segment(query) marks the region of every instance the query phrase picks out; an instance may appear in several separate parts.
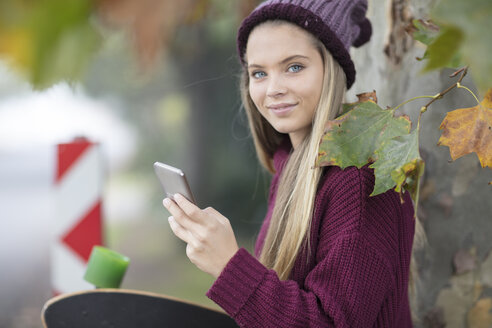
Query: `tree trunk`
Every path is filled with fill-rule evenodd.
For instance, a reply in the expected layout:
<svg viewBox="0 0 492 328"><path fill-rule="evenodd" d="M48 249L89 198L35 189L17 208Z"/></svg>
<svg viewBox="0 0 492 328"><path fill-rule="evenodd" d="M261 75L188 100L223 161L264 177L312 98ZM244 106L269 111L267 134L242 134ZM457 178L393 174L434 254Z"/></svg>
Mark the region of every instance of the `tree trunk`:
<svg viewBox="0 0 492 328"><path fill-rule="evenodd" d="M416 253L419 268L418 303L414 310L421 320L414 322L415 327L490 327L492 319L490 315L492 288L492 261L490 236L492 236L492 186L488 185L492 178L491 171L487 168L482 169L475 154L470 154L451 163L448 147L438 147L437 143L440 136L439 126L447 112L459 108L476 106L476 100L464 89L454 89L442 99L434 103L422 117L420 134L421 154L426 163L418 214L427 235L428 243L423 250ZM412 97L423 95L435 95L455 82L457 78L448 78L453 70L419 74L426 62L419 62L414 58L423 56L424 49L405 32L405 27L414 18L426 18L435 1L415 0L372 0L369 4L368 14L373 26L373 34L370 42L359 49L353 50L352 55L357 71L356 83L348 93L348 101L355 101L355 94L376 89L380 107L393 107ZM429 101L423 99L414 101L404 106L402 111L411 117L415 127L419 109ZM467 75L462 83L476 92L473 83Z"/></svg>

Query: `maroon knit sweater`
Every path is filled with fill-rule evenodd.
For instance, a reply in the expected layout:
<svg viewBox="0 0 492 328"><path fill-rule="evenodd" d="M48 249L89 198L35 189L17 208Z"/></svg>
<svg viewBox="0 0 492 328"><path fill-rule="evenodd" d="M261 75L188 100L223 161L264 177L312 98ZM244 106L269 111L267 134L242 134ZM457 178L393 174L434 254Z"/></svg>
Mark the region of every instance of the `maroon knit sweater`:
<svg viewBox="0 0 492 328"><path fill-rule="evenodd" d="M281 281L274 270L269 270L243 248L233 256L206 295L224 309L242 327L394 327L404 328L412 327L407 290L410 258L414 233L413 205L408 193L404 196L405 203L401 204L398 194L391 190L377 196L369 197L374 185L373 171L366 166L361 169L350 167L343 170L337 167L326 167L321 179L316 197L310 237L311 256L302 253L298 257L288 280ZM290 142L281 146L274 156L274 165L276 172L272 179L267 214L257 240L255 254L259 255L268 229L276 196L279 177L290 153Z"/></svg>

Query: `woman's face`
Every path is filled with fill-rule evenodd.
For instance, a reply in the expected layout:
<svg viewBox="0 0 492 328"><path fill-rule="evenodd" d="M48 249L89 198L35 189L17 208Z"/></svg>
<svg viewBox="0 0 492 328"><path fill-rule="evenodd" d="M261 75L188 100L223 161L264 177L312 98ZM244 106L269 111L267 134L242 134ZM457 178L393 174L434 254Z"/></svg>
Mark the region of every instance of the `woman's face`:
<svg viewBox="0 0 492 328"><path fill-rule="evenodd" d="M312 36L301 28L289 23L281 24L266 23L258 26L251 33L247 44L246 57L249 79L249 91L251 98L263 117L279 132L288 134L294 147L300 143L311 129L312 121L321 94L324 70L323 60L318 50L313 43Z"/></svg>

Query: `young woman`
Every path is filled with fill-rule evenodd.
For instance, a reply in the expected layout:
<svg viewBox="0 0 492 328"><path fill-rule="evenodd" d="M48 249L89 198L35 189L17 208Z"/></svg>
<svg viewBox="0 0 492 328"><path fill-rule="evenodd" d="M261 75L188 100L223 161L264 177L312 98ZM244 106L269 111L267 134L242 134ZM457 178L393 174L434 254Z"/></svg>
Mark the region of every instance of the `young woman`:
<svg viewBox="0 0 492 328"><path fill-rule="evenodd" d="M197 267L217 278L206 295L219 305L243 327L412 327L408 295L409 270L415 225L412 201L407 193L402 204L398 195L392 190L374 197L369 197L374 185L373 171L366 166L362 168L314 167L319 145L327 120L334 119L340 112L345 93L355 80L355 70L349 54L349 46L359 46L367 42L371 34L371 25L365 17L367 0L269 0L257 7L243 22L238 34L238 50L243 68L241 92L260 163L273 174L266 217L258 237L254 256L238 246L228 219L212 208L200 209L180 195L163 201L170 214L169 223L175 235L187 243L186 254Z"/></svg>

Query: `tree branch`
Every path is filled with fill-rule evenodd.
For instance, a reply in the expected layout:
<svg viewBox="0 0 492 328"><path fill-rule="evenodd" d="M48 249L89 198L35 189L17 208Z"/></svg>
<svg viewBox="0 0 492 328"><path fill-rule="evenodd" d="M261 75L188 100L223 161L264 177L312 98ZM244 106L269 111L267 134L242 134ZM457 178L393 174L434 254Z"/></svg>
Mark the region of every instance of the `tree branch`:
<svg viewBox="0 0 492 328"><path fill-rule="evenodd" d="M426 111L429 106L434 102L439 99L440 99L446 94L454 88L457 87L467 73L468 67L469 66L466 66L456 71L452 74L451 73L450 78L455 76L461 72L461 75L458 81L449 87L445 90L436 95L432 100L421 108L421 114Z"/></svg>

